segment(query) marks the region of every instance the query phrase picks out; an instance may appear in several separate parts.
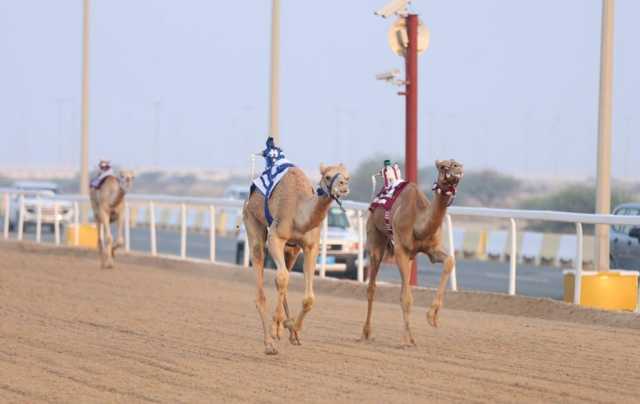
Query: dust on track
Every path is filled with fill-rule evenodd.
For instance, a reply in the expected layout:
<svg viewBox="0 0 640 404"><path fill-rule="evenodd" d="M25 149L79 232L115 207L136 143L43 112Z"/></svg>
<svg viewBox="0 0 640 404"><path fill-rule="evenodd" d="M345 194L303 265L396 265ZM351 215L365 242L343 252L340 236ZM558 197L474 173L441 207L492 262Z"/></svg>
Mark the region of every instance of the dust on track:
<svg viewBox="0 0 640 404"><path fill-rule="evenodd" d="M348 282L317 281L317 302L302 332L302 347L291 346L286 339L279 342L279 356L264 356L251 271L220 266L191 264L128 256L119 258L116 270L99 270L95 253L0 242L0 402L350 402L375 403L380 402L631 402L640 396L640 317L636 314L589 311L539 299L523 299L481 294L448 294L438 330L427 326L423 304L428 301L431 291L416 291L416 303L412 316L418 348L400 349L400 311L396 287L383 287L374 309L374 342L357 343L366 309L363 286ZM297 312L301 300L300 279L292 277L291 306ZM274 299L273 287L267 287L271 311ZM267 285L273 285L271 273Z"/></svg>

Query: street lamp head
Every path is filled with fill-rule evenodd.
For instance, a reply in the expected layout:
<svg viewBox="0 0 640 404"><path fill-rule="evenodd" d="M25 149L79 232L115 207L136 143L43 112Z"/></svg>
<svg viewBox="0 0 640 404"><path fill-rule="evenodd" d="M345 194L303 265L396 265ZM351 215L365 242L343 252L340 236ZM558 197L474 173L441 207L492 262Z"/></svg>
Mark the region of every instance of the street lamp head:
<svg viewBox="0 0 640 404"><path fill-rule="evenodd" d="M392 70L375 75L377 80L390 81L395 80L400 74L400 73L399 69L392 69Z"/></svg>
<svg viewBox="0 0 640 404"><path fill-rule="evenodd" d="M382 17L387 18L394 15L399 16L403 16L403 17L408 15L408 7L412 0L393 0L387 4L383 7L374 13L374 14Z"/></svg>
<svg viewBox="0 0 640 404"><path fill-rule="evenodd" d="M404 80L398 79L400 75L400 70L398 69L392 69L392 70L378 74L376 75L376 79L381 81L385 81L391 84L400 86L401 85L406 84Z"/></svg>

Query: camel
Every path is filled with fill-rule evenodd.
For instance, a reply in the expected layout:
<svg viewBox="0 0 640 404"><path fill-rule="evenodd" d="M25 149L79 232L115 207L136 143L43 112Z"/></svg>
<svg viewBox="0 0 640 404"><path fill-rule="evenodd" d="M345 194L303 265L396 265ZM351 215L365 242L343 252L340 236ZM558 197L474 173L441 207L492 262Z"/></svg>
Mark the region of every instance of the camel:
<svg viewBox="0 0 640 404"><path fill-rule="evenodd" d="M90 198L93 211L98 230L98 248L101 260L101 267L104 269L113 268L114 264L113 261L116 249L124 246L124 201L126 193L130 190L133 183L134 176L132 172L127 170L121 170L118 177L111 175L106 177L97 188L92 188L90 192ZM118 235L114 245L110 224L117 221ZM105 233L106 235L106 247L105 244Z"/></svg>
<svg viewBox="0 0 640 404"><path fill-rule="evenodd" d="M443 248L441 241L441 225L445 216L447 207L452 203L456 188L463 175L463 165L454 160L438 160L435 164L438 172L438 176L433 188L435 195L431 204L415 183L408 183L401 191L390 210L389 222L393 231L390 234L384 215L384 208L375 208L367 220L367 237L369 256L369 282L367 294L368 300L367 314L362 333L361 341L369 340L371 336L371 322L372 308L376 287L376 279L380 265L385 253L394 257L402 278L401 303L404 325L404 333L402 337L402 345L406 347L416 345L410 326L410 312L413 299L409 282L412 263L418 253L425 253L432 263L443 263L443 269L435 297L427 313L427 320L431 326L437 327L439 311L442 305L447 281L455 263L454 256L447 253Z"/></svg>
<svg viewBox="0 0 640 404"><path fill-rule="evenodd" d="M252 192L243 208L243 220L247 233L252 263L256 274L257 288L256 306L262 323L264 335L265 354L274 355L278 353L273 339L279 339L284 326L289 330L289 339L292 345L300 345L299 335L305 317L313 307L315 300L313 284L320 240L320 225L325 218L332 202L348 195L350 176L343 164L332 166L320 166L321 179L317 194L301 168L293 167L288 170L272 193L268 204L273 220L269 226L265 217L264 196L259 192ZM287 302L287 293L289 274L301 250L304 254L304 283L305 287L302 308L295 321L290 318ZM267 324L266 307L266 298L263 285L265 250L265 244L278 269L275 280L278 296L270 332Z"/></svg>

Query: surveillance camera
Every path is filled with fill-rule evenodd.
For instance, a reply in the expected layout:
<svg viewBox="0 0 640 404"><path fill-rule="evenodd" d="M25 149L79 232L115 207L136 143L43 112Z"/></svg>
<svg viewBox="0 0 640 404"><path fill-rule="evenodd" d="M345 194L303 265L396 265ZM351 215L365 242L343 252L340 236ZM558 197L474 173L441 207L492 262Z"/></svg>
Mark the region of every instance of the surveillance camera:
<svg viewBox="0 0 640 404"><path fill-rule="evenodd" d="M400 73L399 69L394 69L387 72L381 73L376 75L376 79L378 80L391 81L395 80L400 74Z"/></svg>
<svg viewBox="0 0 640 404"><path fill-rule="evenodd" d="M402 16L407 14L407 9L412 0L392 0L392 1L379 10L373 14L378 15L384 18L387 18L393 15L402 15Z"/></svg>

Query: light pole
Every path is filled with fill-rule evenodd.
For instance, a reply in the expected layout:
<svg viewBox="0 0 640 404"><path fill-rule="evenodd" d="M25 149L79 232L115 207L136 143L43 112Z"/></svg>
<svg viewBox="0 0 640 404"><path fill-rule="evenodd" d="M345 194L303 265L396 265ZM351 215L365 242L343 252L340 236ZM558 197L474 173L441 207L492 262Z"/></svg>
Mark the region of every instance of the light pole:
<svg viewBox="0 0 640 404"><path fill-rule="evenodd" d="M160 127L160 118L161 100L157 99L153 101L153 115L154 123L153 154L152 158L154 169L158 169L158 146Z"/></svg>
<svg viewBox="0 0 640 404"><path fill-rule="evenodd" d="M89 196L89 169L88 165L89 131L89 30L90 4L89 0L83 0L83 40L82 63L82 96L81 141L80 193L85 196ZM88 212L87 208L83 203L82 216L82 222L85 223L88 221Z"/></svg>
<svg viewBox="0 0 640 404"><path fill-rule="evenodd" d="M272 0L271 44L271 56L270 79L270 108L269 131L269 136L273 137L276 144L280 146L280 141L279 124L278 120L279 116L279 76L280 54L280 0Z"/></svg>
<svg viewBox="0 0 640 404"><path fill-rule="evenodd" d="M602 20L600 72L599 107L599 116L597 162L596 207L596 214L610 214L611 192L610 182L611 172L612 113L612 87L613 63L614 0L603 0L602 7ZM595 250L595 267L597 271L609 271L609 225L596 225Z"/></svg>

